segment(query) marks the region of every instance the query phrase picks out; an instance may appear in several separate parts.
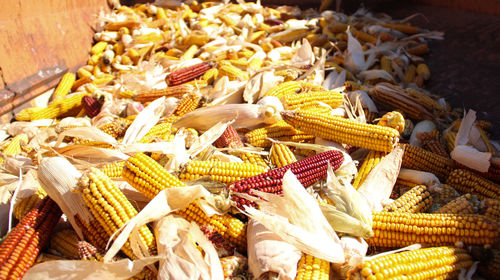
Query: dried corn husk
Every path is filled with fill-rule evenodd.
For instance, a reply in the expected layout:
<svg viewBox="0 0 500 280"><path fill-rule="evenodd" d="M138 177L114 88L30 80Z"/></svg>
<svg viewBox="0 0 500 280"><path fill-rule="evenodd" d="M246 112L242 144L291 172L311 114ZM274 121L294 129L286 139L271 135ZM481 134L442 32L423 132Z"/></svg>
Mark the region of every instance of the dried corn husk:
<svg viewBox="0 0 500 280"><path fill-rule="evenodd" d="M421 147L420 141L417 135L424 132L430 133L432 130L436 129L436 126L434 122L429 120L425 120L416 124L412 130L409 142L412 145L417 147Z"/></svg>
<svg viewBox="0 0 500 280"><path fill-rule="evenodd" d="M297 271L297 264L301 257L301 252L292 245L284 241L276 234L269 230L262 224L254 220L250 220L248 223L247 235L248 249L248 259L249 269L253 276L258 279L262 275L266 273L273 272L277 274L280 279L294 279Z"/></svg>
<svg viewBox="0 0 500 280"><path fill-rule="evenodd" d="M419 185L424 185L428 187L429 191L434 192L440 192L441 188L440 187L440 181L433 173L416 170L404 168L401 168L397 178L407 181L412 182Z"/></svg>
<svg viewBox="0 0 500 280"><path fill-rule="evenodd" d="M452 159L472 169L476 170L480 172L488 172L490 165L491 153L487 152L481 152L474 148L469 146L463 145L459 145L454 148L450 155Z"/></svg>

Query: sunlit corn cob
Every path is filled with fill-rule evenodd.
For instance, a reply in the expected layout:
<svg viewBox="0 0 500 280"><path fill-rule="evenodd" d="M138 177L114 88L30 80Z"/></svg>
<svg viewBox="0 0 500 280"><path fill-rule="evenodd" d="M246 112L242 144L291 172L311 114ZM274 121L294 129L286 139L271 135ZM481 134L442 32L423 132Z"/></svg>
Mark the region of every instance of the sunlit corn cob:
<svg viewBox="0 0 500 280"><path fill-rule="evenodd" d="M84 221L77 215L75 220L77 224L82 230L84 238L94 246L100 249L104 250L106 247L110 236L103 227L96 219L92 219L87 222Z"/></svg>
<svg viewBox="0 0 500 280"><path fill-rule="evenodd" d="M498 221L500 221L500 200L487 198L487 199L482 200L480 203L480 213L484 215L492 218Z"/></svg>
<svg viewBox="0 0 500 280"><path fill-rule="evenodd" d="M390 127L396 129L399 133L403 133L403 132L405 128L405 120L403 116L400 112L395 111L391 111L383 115L380 119L377 124L381 126Z"/></svg>
<svg viewBox="0 0 500 280"><path fill-rule="evenodd" d="M307 254L303 254L298 264L297 269L297 274L294 280L328 280L330 272L330 262L315 257Z"/></svg>
<svg viewBox="0 0 500 280"><path fill-rule="evenodd" d="M380 161L386 154L385 152L370 151L366 157L365 158L360 168L359 167L358 173L352 185L353 185L354 188L358 189L366 178L369 173Z"/></svg>
<svg viewBox="0 0 500 280"><path fill-rule="evenodd" d="M248 73L236 67L230 63L225 61L221 61L218 66L219 74L222 76L226 76L231 80L249 80Z"/></svg>
<svg viewBox="0 0 500 280"><path fill-rule="evenodd" d="M280 98L288 95L300 93L302 89L301 84L300 82L296 81L289 81L280 84L272 88L267 92L266 91L265 96L274 96Z"/></svg>
<svg viewBox="0 0 500 280"><path fill-rule="evenodd" d="M90 52L93 56L94 55L98 54L103 53L107 46L108 45L107 42L101 41L99 42L98 42L94 45L92 47Z"/></svg>
<svg viewBox="0 0 500 280"><path fill-rule="evenodd" d="M185 95L179 102L176 108L172 114L179 117L184 115L196 109L200 104L202 97L201 95L195 93L192 93Z"/></svg>
<svg viewBox="0 0 500 280"><path fill-rule="evenodd" d="M441 143L440 141L439 132L436 130L434 130L429 133L427 132L422 132L417 135L417 136L420 141L421 146L425 149L429 151L444 157L450 157Z"/></svg>
<svg viewBox="0 0 500 280"><path fill-rule="evenodd" d="M205 72L206 72L213 67L205 62L203 62L198 64L177 70L173 72L166 76L165 81L169 87L179 85L193 80L203 76Z"/></svg>
<svg viewBox="0 0 500 280"><path fill-rule="evenodd" d="M456 169L449 173L446 183L454 188L460 192L465 193L469 193L476 194L480 198L487 198L500 199L500 185L497 184L480 176L475 174L469 170L461 169Z"/></svg>
<svg viewBox="0 0 500 280"><path fill-rule="evenodd" d="M363 148L384 152L390 152L397 144L399 140L399 132L393 128L363 123L353 120L341 117L315 113L310 111L285 111L281 113L283 119L288 123L297 129L324 139Z"/></svg>
<svg viewBox="0 0 500 280"><path fill-rule="evenodd" d="M50 249L54 250L61 254L61 255L71 259L75 259L79 258L78 244L79 240L78 236L74 230L70 229L66 229L59 231L52 235L50 241Z"/></svg>
<svg viewBox="0 0 500 280"><path fill-rule="evenodd" d="M7 236L0 246L0 279L22 279L27 270L33 265L41 249L44 247L50 236L51 232L61 217L62 212L54 201L47 197L43 200L29 212Z"/></svg>
<svg viewBox="0 0 500 280"><path fill-rule="evenodd" d="M475 198L470 194L466 194L461 196L460 196L449 202L434 212L435 213L439 213L460 214L473 214L477 213L478 209L473 200ZM478 202L476 197L477 204L479 204L479 200Z"/></svg>
<svg viewBox="0 0 500 280"><path fill-rule="evenodd" d="M76 78L74 74L69 72L65 74L64 74L54 92L52 95L52 100L60 99L65 97L70 91L74 82L75 82Z"/></svg>
<svg viewBox="0 0 500 280"><path fill-rule="evenodd" d="M244 144L241 140L238 133L234 127L230 126L228 126L223 133L214 143L214 145L218 148L224 148L228 147L233 148L243 147L245 145Z"/></svg>
<svg viewBox="0 0 500 280"><path fill-rule="evenodd" d="M241 255L234 255L232 256L224 257L220 259L221 264L224 274L224 280L240 279L240 275L245 275L248 270L248 262L247 258ZM241 279L246 279L242 277L241 277Z"/></svg>
<svg viewBox="0 0 500 280"><path fill-rule="evenodd" d="M273 163L276 168L282 167L297 161L296 157L287 145L283 144L274 143L271 148L270 153L271 162Z"/></svg>
<svg viewBox="0 0 500 280"><path fill-rule="evenodd" d="M79 94L75 94L65 98L61 99L55 100L45 108L36 111L30 114L29 119L30 120L49 119L53 119L59 117L65 116L69 114L73 114L75 115L80 111L81 107L81 101L83 96L87 95L87 93L81 93Z"/></svg>
<svg viewBox="0 0 500 280"><path fill-rule="evenodd" d="M452 247L431 247L411 251L407 251L376 257L364 262L356 269L350 272L348 279L353 280L392 279L454 279L458 276L462 269L468 270L474 262L472 258L465 249Z"/></svg>
<svg viewBox="0 0 500 280"><path fill-rule="evenodd" d="M171 133L172 123L170 122L163 122L158 124L157 124L151 128L145 136L138 141L140 143L149 143L156 139L157 138L161 138Z"/></svg>
<svg viewBox="0 0 500 280"><path fill-rule="evenodd" d="M195 89L193 85L187 84L182 84L176 86L168 87L164 89L156 89L145 92L141 92L133 97L133 100L138 101L143 103L153 101L163 96L168 97L174 97L178 98L182 96L187 93L192 93Z"/></svg>
<svg viewBox="0 0 500 280"><path fill-rule="evenodd" d="M271 147L272 143L268 138L281 141L304 142L311 142L314 140L315 136L303 132L286 123L285 121L280 121L272 125L257 129L255 129L245 134L245 138L247 142L254 146L258 147L262 147L266 148Z"/></svg>
<svg viewBox="0 0 500 280"><path fill-rule="evenodd" d="M125 161L116 161L116 162L104 164L99 167L100 170L107 176L111 178L121 178L123 169L125 165Z"/></svg>
<svg viewBox="0 0 500 280"><path fill-rule="evenodd" d="M384 211L393 212L421 213L426 211L430 207L432 203L432 197L430 193L425 185L419 185L414 187L405 193L400 197L391 203L384 207Z"/></svg>
<svg viewBox="0 0 500 280"><path fill-rule="evenodd" d="M404 152L402 162L402 166L406 168L429 172L435 174L441 181L445 181L449 174L455 167L453 160L443 157L439 155L418 147L407 144L403 144L404 146Z"/></svg>
<svg viewBox="0 0 500 280"><path fill-rule="evenodd" d="M119 118L114 120L113 121L100 126L98 128L104 132L112 136L113 138L118 139L124 136L129 126L131 125L132 121L127 119Z"/></svg>
<svg viewBox="0 0 500 280"><path fill-rule="evenodd" d="M246 178L265 172L267 169L258 165L247 163L232 162L212 161L193 161L188 162L181 172L179 178L182 180L192 181L203 177L207 177L211 180L228 184Z"/></svg>
<svg viewBox="0 0 500 280"><path fill-rule="evenodd" d="M452 245L460 241L470 245L488 245L495 244L499 239L498 223L494 220L483 215L471 214L442 214L391 212L373 212L373 226L374 236L366 241L370 246L385 247L402 247L417 243L433 245L433 246Z"/></svg>
<svg viewBox="0 0 500 280"><path fill-rule="evenodd" d="M8 156L13 156L18 155L22 152L21 146L24 145L28 144L29 140L28 134L24 133L20 133L12 138L9 144L2 151L3 155Z"/></svg>
<svg viewBox="0 0 500 280"><path fill-rule="evenodd" d="M336 108L343 104L343 96L341 92L337 91L317 91L315 92L308 92L296 94L290 94L281 96L280 99L283 105L286 110L291 110L304 109L310 107L314 107L319 105L319 102L325 103L333 108Z"/></svg>
<svg viewBox="0 0 500 280"><path fill-rule="evenodd" d="M174 187L182 187L186 185L166 170L158 163L143 153L138 153L127 160L123 173L123 178L139 191L152 200L161 190ZM200 225L210 225L225 238L240 249L246 251L246 227L244 223L228 214L220 215L215 215L208 217L195 203L191 203L188 207L177 212L180 215L189 221L195 221Z"/></svg>
<svg viewBox="0 0 500 280"><path fill-rule="evenodd" d="M205 81L209 84L211 84L218 78L219 72L217 68L211 68L205 72L201 78L201 79Z"/></svg>
<svg viewBox="0 0 500 280"><path fill-rule="evenodd" d="M330 164L333 170L335 170L339 168L343 161L343 154L338 151L327 151L322 153L315 155L279 168L274 169L264 173L238 181L230 186L230 190L236 192L252 194L252 191L256 190L271 193L279 194L282 190L282 179L286 171L291 170L304 187L307 187L316 182L326 177L326 174L328 163ZM237 202L238 206L244 204L251 205L247 200L233 195L233 200Z"/></svg>
<svg viewBox="0 0 500 280"><path fill-rule="evenodd" d="M129 220L137 214L137 211L128 200L120 189L115 185L113 181L99 170L95 168L91 168L83 174L78 183L79 190L82 194L83 199L90 211L106 232L110 236L123 226ZM142 226L139 231L141 240L148 249L152 252L156 250L155 241L153 235L147 226ZM136 257L133 253L129 243L128 242L122 247L122 251L128 256L133 259Z"/></svg>
<svg viewBox="0 0 500 280"><path fill-rule="evenodd" d="M90 260L102 262L103 260L103 256L102 254L96 247L89 243L85 241L79 241L77 245L78 245L78 255L81 260Z"/></svg>
<svg viewBox="0 0 500 280"><path fill-rule="evenodd" d="M23 198L22 200L14 205L14 210L13 212L14 216L17 220L21 220L34 206L47 196L47 193L40 187L34 194L28 197Z"/></svg>

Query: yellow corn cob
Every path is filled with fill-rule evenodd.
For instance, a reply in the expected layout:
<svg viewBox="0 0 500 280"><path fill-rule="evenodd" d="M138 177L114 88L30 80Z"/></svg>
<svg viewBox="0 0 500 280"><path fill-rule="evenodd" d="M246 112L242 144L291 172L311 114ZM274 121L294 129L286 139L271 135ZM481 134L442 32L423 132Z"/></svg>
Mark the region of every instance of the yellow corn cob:
<svg viewBox="0 0 500 280"><path fill-rule="evenodd" d="M142 153L138 153L127 160L123 172L123 178L139 191L152 200L161 190L173 187L184 187L186 185L166 170L159 164L151 158ZM191 203L188 207L178 212L177 213L189 221L195 221L201 225L210 225L227 240L238 247L241 250L246 251L246 225L238 219L234 218L228 214L220 215L214 215L209 217L198 207L196 203Z"/></svg>
<svg viewBox="0 0 500 280"><path fill-rule="evenodd" d="M358 39L359 39L366 42L373 44L375 44L377 40L377 38L365 32L360 31L358 30L354 30L352 33L352 35Z"/></svg>
<svg viewBox="0 0 500 280"><path fill-rule="evenodd" d="M446 181L446 183L454 188L460 192L465 193L469 193L476 194L480 198L487 198L500 199L500 187L499 185L480 176L470 171L463 169L454 169L449 175Z"/></svg>
<svg viewBox="0 0 500 280"><path fill-rule="evenodd" d="M187 46L191 45L195 45L199 47L201 47L208 43L210 40L210 38L208 34L198 34L194 32L193 32L190 34L184 39L183 44Z"/></svg>
<svg viewBox="0 0 500 280"><path fill-rule="evenodd" d="M92 73L87 70L85 66L79 68L76 73L78 78L87 78L92 76ZM74 82L75 81L73 81L72 86ZM69 74L68 72L67 74ZM63 77L64 79L64 76Z"/></svg>
<svg viewBox="0 0 500 280"><path fill-rule="evenodd" d="M328 280L330 272L330 262L315 257L307 254L303 254L298 264L297 269L297 274L294 280Z"/></svg>
<svg viewBox="0 0 500 280"><path fill-rule="evenodd" d="M218 67L219 72L221 76L226 76L231 80L247 80L249 79L248 74L247 72L241 70L230 63L226 61L220 61Z"/></svg>
<svg viewBox="0 0 500 280"><path fill-rule="evenodd" d="M53 119L59 117L65 116L69 114L74 112L75 116L81 109L81 101L83 96L87 95L85 92L80 94L75 94L70 96L63 99L59 99L52 102L48 107L38 111L32 113L29 120L49 119Z"/></svg>
<svg viewBox="0 0 500 280"><path fill-rule="evenodd" d="M406 168L415 169L422 171L430 172L435 174L441 181L445 181L449 174L455 167L453 160L443 157L431 152L424 150L424 149L407 144L404 144L404 153L402 161L402 166Z"/></svg>
<svg viewBox="0 0 500 280"><path fill-rule="evenodd" d="M455 147L455 139L457 134L458 133L453 131L449 131L443 135L443 139L446 145L447 150L450 154L452 152Z"/></svg>
<svg viewBox="0 0 500 280"><path fill-rule="evenodd" d="M188 60L194 58L195 54L197 53L199 49L197 45L191 45L181 57L182 60Z"/></svg>
<svg viewBox="0 0 500 280"><path fill-rule="evenodd" d="M333 108L336 108L343 104L344 99L342 93L337 91L320 91L316 92L309 92L297 94L290 94L281 96L280 99L285 109L288 110L307 109L311 107L317 107L320 101L321 102L326 104Z"/></svg>
<svg viewBox="0 0 500 280"><path fill-rule="evenodd" d="M131 125L132 121L127 119L121 118L120 118L113 120L114 121L102 125L98 127L100 130L112 136L113 138L118 139L124 136L129 126Z"/></svg>
<svg viewBox="0 0 500 280"><path fill-rule="evenodd" d="M390 152L397 144L399 140L399 132L392 128L368 124L341 117L315 113L310 111L285 111L281 113L283 119L288 123L297 129L324 139L363 148L384 152Z"/></svg>
<svg viewBox="0 0 500 280"><path fill-rule="evenodd" d="M500 221L500 200L492 199L485 199L480 202L481 213L498 221Z"/></svg>
<svg viewBox="0 0 500 280"><path fill-rule="evenodd" d="M385 158L386 153L382 152L372 151L371 150L365 158L352 185L356 189L358 189L364 181L369 173L380 161L384 156Z"/></svg>
<svg viewBox="0 0 500 280"><path fill-rule="evenodd" d="M95 54L91 56L87 62L87 65L94 66L98 64L100 62L103 55L103 53L98 53L100 54Z"/></svg>
<svg viewBox="0 0 500 280"><path fill-rule="evenodd" d="M31 115L35 112L45 109L46 108L40 107L32 107L28 108L25 108L15 115L15 119L19 121L30 121L31 119Z"/></svg>
<svg viewBox="0 0 500 280"><path fill-rule="evenodd" d="M200 104L202 96L198 94L194 93L190 93L192 94L188 94L181 99L178 104L176 108L172 114L175 116L179 116L180 117L196 109Z"/></svg>
<svg viewBox="0 0 500 280"><path fill-rule="evenodd" d="M449 156L445 149L441 144L439 133L438 131L434 129L430 133L428 132L422 132L418 134L417 133L417 137L420 141L421 146L425 149L429 151L439 155L443 157L449 157Z"/></svg>
<svg viewBox="0 0 500 280"><path fill-rule="evenodd" d="M494 156L496 155L496 150L491 143L486 132L486 131L481 128L478 127L478 129L480 133L481 138L485 144L489 152Z"/></svg>
<svg viewBox="0 0 500 280"><path fill-rule="evenodd" d="M261 58L255 57L248 62L248 68L254 70L254 71L257 70L261 69L261 68L263 64L263 60Z"/></svg>
<svg viewBox="0 0 500 280"><path fill-rule="evenodd" d="M248 262L247 258L241 255L234 255L232 256L224 257L220 259L221 264L224 274L224 280L241 279L237 277L241 274L245 274L248 270Z"/></svg>
<svg viewBox="0 0 500 280"><path fill-rule="evenodd" d="M140 141L139 139L139 143L149 143L153 141L157 138L161 138L160 139L166 135L169 135L171 132L172 123L170 122L164 122L154 125L148 132Z"/></svg>
<svg viewBox="0 0 500 280"><path fill-rule="evenodd" d="M271 161L275 166L277 168L290 164L297 161L296 157L295 156L288 146L287 146L283 144L273 143L273 144L270 151L270 155Z"/></svg>
<svg viewBox="0 0 500 280"><path fill-rule="evenodd" d="M266 169L258 165L247 163L232 162L212 161L191 161L186 164L184 169L179 176L180 179L189 181L198 179L199 178L207 176L212 180L228 184L238 181L245 178L254 176L267 171Z"/></svg>
<svg viewBox="0 0 500 280"><path fill-rule="evenodd" d="M52 100L63 98L69 93L72 87L72 86L76 79L75 75L72 73L67 73L65 74L64 74L61 80L55 90L52 96Z"/></svg>
<svg viewBox="0 0 500 280"><path fill-rule="evenodd" d="M15 218L20 221L34 206L44 198L48 195L47 194L43 189L44 188L39 188L34 194L28 197L23 198L22 200L14 205L14 209L13 213Z"/></svg>
<svg viewBox="0 0 500 280"><path fill-rule="evenodd" d="M79 241L78 244L78 255L81 260L89 260L102 262L103 261L103 257L101 253L98 248L97 248L91 244L85 241Z"/></svg>
<svg viewBox="0 0 500 280"><path fill-rule="evenodd" d="M134 41L138 43L139 44L144 44L153 42L158 42L163 40L163 38L160 34L153 32L134 37Z"/></svg>
<svg viewBox="0 0 500 280"><path fill-rule="evenodd" d="M125 165L125 161L116 161L118 162L109 163L102 165L99 168L105 175L111 178L121 178L122 172L123 169Z"/></svg>
<svg viewBox="0 0 500 280"><path fill-rule="evenodd" d="M417 243L426 244L432 244L433 246L452 245L460 241L472 245L489 245L494 244L498 241L499 237L498 225L496 221L483 215L471 214L442 214L391 212L373 212L373 226L374 236L366 241L370 246L385 247L402 247Z"/></svg>
<svg viewBox="0 0 500 280"><path fill-rule="evenodd" d="M28 135L24 133L21 133L12 138L12 139L8 145L3 149L2 153L7 156L13 156L18 155L21 153L22 149L21 147L28 144L29 140Z"/></svg>
<svg viewBox="0 0 500 280"><path fill-rule="evenodd" d="M137 210L132 205L121 191L110 178L105 175L99 170L95 168L91 168L83 174L78 183L79 190L82 194L83 199L90 211L109 236L113 234L118 230L129 220L137 214ZM147 226L144 226L139 229L140 234L140 238L146 247L150 249L152 254L155 250L155 241L153 235ZM128 256L134 260L136 256L133 253L128 242L122 247L122 251Z"/></svg>
<svg viewBox="0 0 500 280"><path fill-rule="evenodd" d="M239 156L243 161L243 162L259 166L263 168L267 171L269 167L265 160L259 154L248 152L231 152L232 155Z"/></svg>
<svg viewBox="0 0 500 280"><path fill-rule="evenodd" d="M285 82L293 81L299 77L300 73L299 71L292 69L285 69L283 70L279 70L274 73L276 76L280 76L283 77Z"/></svg>
<svg viewBox="0 0 500 280"><path fill-rule="evenodd" d="M77 224L82 230L84 238L94 246L100 249L106 248L110 236L103 227L97 220L92 218L88 223L84 221L77 215L75 220Z"/></svg>
<svg viewBox="0 0 500 280"><path fill-rule="evenodd" d="M382 56L380 60L380 67L381 69L386 71L387 73L392 74L391 58L390 60L390 58L386 56Z"/></svg>
<svg viewBox="0 0 500 280"><path fill-rule="evenodd" d="M280 84L274 87L267 92L266 91L265 96L275 96L279 98L285 96L298 93L301 92L302 88L301 87L301 83L296 81L289 81Z"/></svg>
<svg viewBox="0 0 500 280"><path fill-rule="evenodd" d="M223 14L219 16L219 17L223 23L224 23L228 26L231 27L236 26L237 22L229 16L227 14Z"/></svg>
<svg viewBox="0 0 500 280"><path fill-rule="evenodd" d="M212 68L205 72L201 79L207 82L207 84L211 84L218 78L218 74L219 72L217 68Z"/></svg>
<svg viewBox="0 0 500 280"><path fill-rule="evenodd" d="M100 75L95 77L95 78L92 82L92 84L97 85L103 85L108 83L112 81L116 78L114 75L110 74L102 74Z"/></svg>
<svg viewBox="0 0 500 280"><path fill-rule="evenodd" d="M267 148L272 146L272 142L266 138L269 138L281 141L306 142L312 142L315 138L313 135L307 134L303 132L296 129L284 121L281 121L269 126L253 130L245 134L246 141L252 145L258 147L263 147Z"/></svg>
<svg viewBox="0 0 500 280"><path fill-rule="evenodd" d="M475 198L470 194L466 194L461 196L460 196L449 202L434 212L435 213L439 213L460 214L472 214L477 213L478 209L473 200ZM479 204L479 200L478 202L476 197L477 204Z"/></svg>
<svg viewBox="0 0 500 280"><path fill-rule="evenodd" d="M418 63L416 70L417 75L422 77L424 80L428 80L430 77L430 71L427 65L423 63L419 64Z"/></svg>
<svg viewBox="0 0 500 280"><path fill-rule="evenodd" d="M453 279L457 278L462 269L468 270L474 262L465 249L450 247L432 247L380 256L363 262L357 269L349 272L348 279L353 280L392 279Z"/></svg>
<svg viewBox="0 0 500 280"><path fill-rule="evenodd" d="M433 200L426 186L422 185L419 185L414 187L405 193L400 197L391 203L384 207L384 211L393 212L397 212L418 213L425 212L431 205Z"/></svg>
<svg viewBox="0 0 500 280"><path fill-rule="evenodd" d="M103 41L99 41L101 42L97 42L94 46L92 46L90 53L93 55L97 55L103 53L106 48L108 45L108 43Z"/></svg>
<svg viewBox="0 0 500 280"><path fill-rule="evenodd" d="M79 240L78 236L74 230L70 229L65 229L60 231L59 231L52 235L50 242L50 249L54 250L58 252L62 255L66 257L71 259L75 259L79 258L78 245Z"/></svg>
<svg viewBox="0 0 500 280"><path fill-rule="evenodd" d="M416 75L416 68L414 64L410 64L406 70L405 75L405 77L406 83L410 83L414 82Z"/></svg>
<svg viewBox="0 0 500 280"><path fill-rule="evenodd" d="M194 92L195 88L192 84L182 84L177 86L169 87L159 90L152 90L145 92L140 93L134 96L133 99L143 103L153 101L163 96L168 97L180 97L187 93Z"/></svg>
<svg viewBox="0 0 500 280"><path fill-rule="evenodd" d="M71 88L72 91L76 91L82 86L93 81L94 78L92 74L90 75L92 76L88 76L80 78L74 82Z"/></svg>
<svg viewBox="0 0 500 280"><path fill-rule="evenodd" d="M433 195L434 199L434 203L435 202L439 203L439 205L443 206L453 200L460 196L460 195L457 190L456 190L452 187L446 184L441 184L441 191Z"/></svg>

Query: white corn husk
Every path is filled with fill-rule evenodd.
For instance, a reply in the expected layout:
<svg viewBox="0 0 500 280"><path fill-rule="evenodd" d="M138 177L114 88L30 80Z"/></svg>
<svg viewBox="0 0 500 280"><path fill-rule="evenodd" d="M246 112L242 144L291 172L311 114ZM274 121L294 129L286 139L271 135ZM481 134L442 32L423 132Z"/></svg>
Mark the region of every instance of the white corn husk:
<svg viewBox="0 0 500 280"><path fill-rule="evenodd" d="M365 91L359 90L355 90L357 91L352 91L348 93L347 92L347 96L351 102L351 103L355 103L358 98L361 103L363 108L368 108L369 112L373 112L377 113L378 111L377 107L373 101Z"/></svg>
<svg viewBox="0 0 500 280"><path fill-rule="evenodd" d="M248 223L247 233L248 253L248 260L249 270L252 274L257 279L262 275L269 272L274 272L282 279L294 279L297 271L297 264L301 257L302 253L292 245L284 241L276 234L269 230L264 225L252 219Z"/></svg>
<svg viewBox="0 0 500 280"><path fill-rule="evenodd" d="M436 127L435 123L429 120L425 120L416 124L412 130L409 142L412 145L417 147L421 147L420 141L417 136L419 134L425 132L429 133L433 130L437 128Z"/></svg>
<svg viewBox="0 0 500 280"><path fill-rule="evenodd" d="M290 170L285 173L283 180L283 195L277 195L255 191L255 194L262 198L257 200L261 210L245 206L244 212L251 218L256 220L261 223L267 228L278 235L285 241L293 245L304 253L335 263L340 263L344 262L344 258L343 251L340 245L340 240L322 213L317 201L307 192ZM245 198L250 198L250 196L245 196Z"/></svg>
<svg viewBox="0 0 500 280"><path fill-rule="evenodd" d="M51 157L49 158L44 158L40 163L38 170L38 178L49 197L56 202L66 216L79 237L83 239L83 235L80 228L75 221L75 216L78 215L85 222L89 222L92 216L85 204L80 194L75 192L77 181L81 176L81 174L69 161L64 158L58 157Z"/></svg>
<svg viewBox="0 0 500 280"><path fill-rule="evenodd" d="M452 159L472 169L476 170L480 172L488 172L490 165L491 153L487 152L481 152L474 148L469 146L463 145L459 145L454 148L450 155Z"/></svg>
<svg viewBox="0 0 500 280"><path fill-rule="evenodd" d="M411 169L401 168L397 178L418 184L419 185L424 185L432 192L440 192L441 188L439 179L433 173L416 170Z"/></svg>
<svg viewBox="0 0 500 280"><path fill-rule="evenodd" d="M13 194L16 188L19 184L19 182L12 182L12 183L4 185L0 187L0 235L3 236L10 230L11 226L12 217L11 217L14 205L13 202L14 199Z"/></svg>
<svg viewBox="0 0 500 280"><path fill-rule="evenodd" d="M243 93L243 98L247 103L252 104L257 100L263 97L266 92L280 83L284 81L284 78L280 76L275 76L273 70L269 70L271 71L266 71L260 72L254 75L246 84Z"/></svg>
<svg viewBox="0 0 500 280"><path fill-rule="evenodd" d="M383 209L382 204L383 201L389 199L391 193L398 176L400 169L404 152L404 150L400 145L395 148L381 160L367 176L360 187L358 188L358 192L364 196L368 203L372 211L380 211Z"/></svg>

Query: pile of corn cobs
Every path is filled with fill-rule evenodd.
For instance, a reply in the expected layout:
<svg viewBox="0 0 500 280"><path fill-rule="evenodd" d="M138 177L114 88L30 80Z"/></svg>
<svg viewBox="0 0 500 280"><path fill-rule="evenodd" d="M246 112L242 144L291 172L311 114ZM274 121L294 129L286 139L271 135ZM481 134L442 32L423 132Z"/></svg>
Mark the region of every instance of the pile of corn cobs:
<svg viewBox="0 0 500 280"><path fill-rule="evenodd" d="M1 197L3 242L0 246L0 279L16 278L45 270L41 265L53 260L73 260L102 261L110 244L126 227L163 190L183 186L190 195L197 183L203 190L186 203L178 210L168 201L171 211L138 229L134 241L132 234L104 264L125 259L140 260L147 254L164 256L173 250L161 242L173 221L190 233L182 246L194 246L197 257L174 250L174 255L189 261L205 259L213 270L200 275L165 271L161 260L126 276L138 279L173 278L205 278L246 279L254 277L309 279L390 279L450 279L474 270L473 263L479 261L477 277L489 278L500 275L499 223L500 213L500 162L496 157L499 145L489 139L491 124L475 119L473 111L465 115L423 88L431 76L423 57L429 52L427 40L442 39L443 34L420 29L403 20L399 21L361 9L351 16L331 11L304 10L291 6L265 7L257 3L194 2L174 7L163 7L146 4L115 7L110 14L100 14L88 63L74 74L66 73L45 104L18 112L16 121L2 127L2 177ZM250 208L265 207L267 194L281 195L288 189L290 169L321 210L329 205L364 223L362 227L340 228L330 221L333 230L342 237L341 261L324 260L319 255L293 247L290 251L256 250L256 222ZM387 197L378 201L365 201L373 210L367 221L340 206L328 190L327 168L334 170L341 187L353 191L371 188L366 180L373 180L391 155L397 165ZM291 266L281 264L275 254L299 253ZM418 243L425 249L409 248L404 252L366 257ZM261 225L259 230L285 244L280 236ZM215 247L221 265L206 260ZM64 271L55 261L51 269Z"/></svg>

